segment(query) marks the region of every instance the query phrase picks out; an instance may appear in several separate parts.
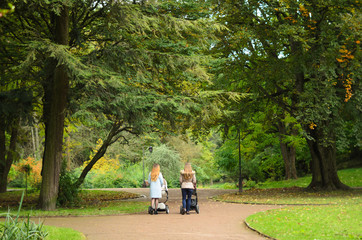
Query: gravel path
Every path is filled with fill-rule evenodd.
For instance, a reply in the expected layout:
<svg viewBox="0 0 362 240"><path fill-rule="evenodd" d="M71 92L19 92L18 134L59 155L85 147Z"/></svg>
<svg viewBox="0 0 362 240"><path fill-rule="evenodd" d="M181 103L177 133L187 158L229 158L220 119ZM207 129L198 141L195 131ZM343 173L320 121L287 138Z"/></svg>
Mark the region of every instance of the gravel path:
<svg viewBox="0 0 362 240"><path fill-rule="evenodd" d="M188 239L209 240L213 239L218 240L243 240L266 239L264 237L246 227L244 221L246 217L257 212L280 207L276 206L224 203L211 200L209 198L223 193L236 192L236 190L198 189L198 198L200 210L200 215L193 210L190 215L180 215L179 212L181 201L181 193L180 189L169 189L169 200L167 204L170 208L170 213L161 212L157 215L149 215L146 208L143 213L137 214L129 214L114 216L78 217L55 217L43 219L45 225L51 225L61 227L69 227L84 233L88 240L117 240L119 239L132 240L136 239L149 240L155 239L160 240L175 240ZM145 196L131 201L149 201L148 195L149 189L111 189L138 193Z"/></svg>

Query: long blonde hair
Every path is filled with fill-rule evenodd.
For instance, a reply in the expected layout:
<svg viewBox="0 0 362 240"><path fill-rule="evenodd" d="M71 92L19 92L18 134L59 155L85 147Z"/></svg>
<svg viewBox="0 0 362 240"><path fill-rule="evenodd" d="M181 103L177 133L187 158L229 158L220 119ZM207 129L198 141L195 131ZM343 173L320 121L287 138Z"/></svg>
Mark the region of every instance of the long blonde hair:
<svg viewBox="0 0 362 240"><path fill-rule="evenodd" d="M191 163L186 163L184 167L184 172L183 174L185 179L188 180L192 178L194 173L193 173L191 165Z"/></svg>
<svg viewBox="0 0 362 240"><path fill-rule="evenodd" d="M160 172L160 168L159 164L154 164L152 169L151 172L151 179L152 181L156 181L158 177Z"/></svg>

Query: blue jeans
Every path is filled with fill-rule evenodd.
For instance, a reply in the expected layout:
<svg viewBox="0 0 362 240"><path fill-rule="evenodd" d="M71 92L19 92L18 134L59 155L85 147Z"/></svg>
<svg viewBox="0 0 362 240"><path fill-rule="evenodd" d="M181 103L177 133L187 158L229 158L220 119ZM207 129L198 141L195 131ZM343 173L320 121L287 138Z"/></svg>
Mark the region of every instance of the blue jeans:
<svg viewBox="0 0 362 240"><path fill-rule="evenodd" d="M191 200L192 192L193 194L193 189L181 189L182 191L182 205L185 210L186 207L186 211L190 211Z"/></svg>

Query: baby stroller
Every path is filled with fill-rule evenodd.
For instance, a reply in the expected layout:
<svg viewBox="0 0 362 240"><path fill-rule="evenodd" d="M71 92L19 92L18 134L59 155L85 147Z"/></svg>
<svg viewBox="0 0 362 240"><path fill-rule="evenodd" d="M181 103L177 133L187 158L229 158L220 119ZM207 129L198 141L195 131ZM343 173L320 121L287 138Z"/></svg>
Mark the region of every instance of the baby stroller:
<svg viewBox="0 0 362 240"><path fill-rule="evenodd" d="M161 190L162 192L162 196L166 195L166 198L164 202L160 202L159 201L157 210L158 212L165 211L167 215L168 213L169 215L169 206L165 204L168 200L168 193L167 182L164 178L163 180L163 185ZM148 211L149 214L151 214L153 213L153 209L152 206L149 206Z"/></svg>
<svg viewBox="0 0 362 240"><path fill-rule="evenodd" d="M191 201L190 210L195 210L198 215L200 212L198 203L198 199L196 187L193 191L192 195L191 196ZM183 211L183 207L181 204L180 209L180 213L181 215ZM193 197L194 195L194 199Z"/></svg>

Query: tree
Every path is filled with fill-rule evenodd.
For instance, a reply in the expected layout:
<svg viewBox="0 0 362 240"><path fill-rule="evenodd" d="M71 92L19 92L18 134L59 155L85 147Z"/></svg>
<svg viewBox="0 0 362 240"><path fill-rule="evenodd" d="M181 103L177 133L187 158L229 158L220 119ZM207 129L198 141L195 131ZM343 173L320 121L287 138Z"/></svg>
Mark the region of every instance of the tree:
<svg viewBox="0 0 362 240"><path fill-rule="evenodd" d="M193 112L200 108L197 96L201 85L208 77L202 66L203 60L202 51L208 46L211 28L206 27L207 21L198 19L197 14L193 15L193 20L186 19L182 12L174 13L172 8L186 3L164 3L162 1L157 4L145 4L141 6L127 6L121 5L112 10L109 21L112 29L124 28L124 35L114 35L112 40L107 43L102 42L101 51L94 51L90 56L94 64L104 66L108 71L108 76L91 84L84 82L80 84L82 99L87 103L82 106L81 114L86 114L87 118L96 120L92 124L104 124L104 129L109 129L102 146L84 169L74 186L79 187L92 167L105 153L108 147L120 139L128 142L126 133L137 135L148 132L155 131L164 133L178 130L175 126L186 125ZM125 15L120 20L117 11L124 11ZM186 4L190 8L194 3L190 2ZM89 118L90 114L95 117ZM105 93L103 89L108 89ZM125 22L129 24L124 26ZM86 93L82 92L86 89Z"/></svg>
<svg viewBox="0 0 362 240"><path fill-rule="evenodd" d="M360 58L358 31L355 24L360 18L360 7L358 2L332 0L327 2L309 1L275 1L271 2L257 1L219 1L217 8L218 19L227 25L230 31L226 32L217 49L231 56L230 65L239 67L240 78L247 89L258 95L268 99L282 108L298 120L306 134L306 138L312 157L311 167L312 171L312 181L308 188L319 189L335 189L348 188L338 179L336 164L336 140L337 130L341 119L340 111L351 96L351 87L357 82L359 70L356 65ZM350 21L348 25L346 18Z"/></svg>
<svg viewBox="0 0 362 240"><path fill-rule="evenodd" d="M284 162L286 179L297 179L297 173L295 164L296 160L296 149L292 144L288 143L286 139L288 135L288 132L291 132L294 137L297 136L297 132L295 128L295 124L292 123L288 130L288 128L287 124L282 120L280 118L277 124L279 135L280 146Z"/></svg>
<svg viewBox="0 0 362 240"><path fill-rule="evenodd" d="M16 7L16 11L1 24L10 32L6 37L14 41L14 46L18 47L27 57L20 63L13 63L19 74L29 74L40 83L37 91L42 98L43 118L45 125L45 147L43 157L43 179L39 201L41 208L47 210L54 209L58 191L64 128L64 121L66 114L80 110L77 106L78 100L90 97L82 91L82 87L95 94L91 98L93 105L86 110L101 114L93 119L97 120L101 119L109 131L108 138L98 156L102 155L109 145L121 138L123 130L139 133L141 129L134 119L145 114L140 121L154 129L160 129L163 120L168 120L170 126L174 126L175 122L181 123L191 113L192 105L203 80L207 79L207 75L200 63L206 61L199 56L210 43L207 34L212 30L207 20L197 20L205 14L193 6L204 3L189 1L177 2L160 1L156 2L136 1L31 1L9 1ZM106 105L110 99L114 100L112 107L121 107L120 112ZM135 103L140 105L128 104L125 100L132 102L133 98L140 99ZM90 164L80 179L84 178L94 162ZM173 10L186 8L186 12ZM176 118L176 115L185 117ZM98 110L98 104L102 105Z"/></svg>
<svg viewBox="0 0 362 240"><path fill-rule="evenodd" d="M27 90L23 88L15 89L4 91L4 87L0 86L3 91L0 92L0 112L2 117L0 119L0 192L6 192L7 188L7 181L9 172L12 164L19 159L19 155L17 147L18 137L20 129L20 125L21 119L32 111L33 103L33 97L32 92Z"/></svg>
<svg viewBox="0 0 362 240"><path fill-rule="evenodd" d="M0 192L7 192L8 175L12 164L19 159L19 154L17 146L21 123L26 121L28 114L32 112L34 100L31 85L27 84L12 68L13 64L18 64L24 56L15 46L14 39L8 37L11 32L9 29L4 28L0 28L0 57L1 61L0 72L2 73L0 76L0 112L1 116L0 121ZM10 7L10 9L0 9L0 24L7 20L14 11L14 6L10 4L7 6L0 5L0 8Z"/></svg>
<svg viewBox="0 0 362 240"><path fill-rule="evenodd" d="M66 65L58 60L58 61L51 60L51 63L48 70L50 74L44 84L44 97L45 101L43 106L43 113L45 125L45 146L43 158L42 179L41 189L39 197L39 205L42 210L55 210L59 187L59 181L62 159L63 133L64 131L64 121L66 113L69 84L69 77ZM54 16L55 26L54 32L55 44L68 46L69 38L69 9L67 5L62 5L59 13Z"/></svg>

